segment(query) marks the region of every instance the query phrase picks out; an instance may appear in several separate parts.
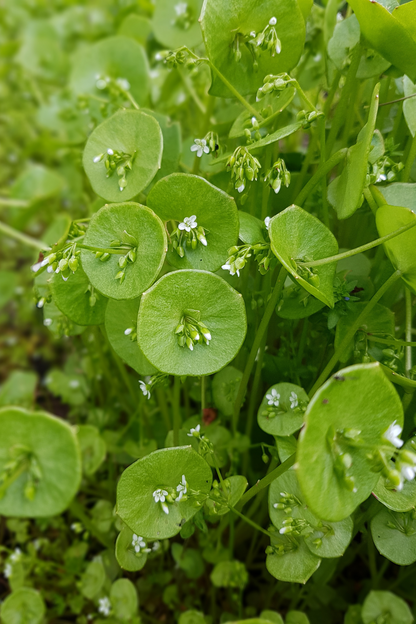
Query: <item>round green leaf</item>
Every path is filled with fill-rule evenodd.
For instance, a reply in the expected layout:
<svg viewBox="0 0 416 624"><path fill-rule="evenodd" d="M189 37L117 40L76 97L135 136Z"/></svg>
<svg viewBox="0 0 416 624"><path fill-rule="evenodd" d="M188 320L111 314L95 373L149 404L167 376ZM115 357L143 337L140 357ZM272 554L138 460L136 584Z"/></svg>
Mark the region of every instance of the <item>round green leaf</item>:
<svg viewBox="0 0 416 624"><path fill-rule="evenodd" d="M401 491L392 488L387 479L383 476L381 476L376 485L373 491L373 495L384 505L393 511L402 512L410 511L416 507L416 484L415 480L409 481L405 480ZM414 442L416 442L416 438L412 438L406 442L402 449L414 452Z"/></svg>
<svg viewBox="0 0 416 624"><path fill-rule="evenodd" d="M137 535L144 536L150 539L160 539L169 538L179 533L183 524L195 515L206 498L211 487L212 477L211 469L203 458L190 447L178 447L158 450L135 462L124 471L119 481L117 489L117 513L122 519ZM159 489L175 494L177 486L181 483L184 474L187 484L187 496L179 502L167 503L169 514L164 513L160 502L156 502L153 493Z"/></svg>
<svg viewBox="0 0 416 624"><path fill-rule="evenodd" d="M115 617L122 621L126 621L130 620L137 614L138 606L138 598L137 591L133 583L128 578L119 578L111 585L110 594L110 601Z"/></svg>
<svg viewBox="0 0 416 624"><path fill-rule="evenodd" d="M206 502L206 505L210 512L217 515L223 515L229 512L230 508L235 506L243 495L247 487L247 479L241 475L234 475L227 478L224 482L219 484L218 488L212 491L211 496Z"/></svg>
<svg viewBox="0 0 416 624"><path fill-rule="evenodd" d="M28 517L42 517L60 514L67 508L78 489L81 476L81 461L79 449L75 434L71 427L61 420L43 412L31 412L18 408L8 407L0 410L0 428L2 432L0 443L0 474L3 473L2 488L3 496L0 500L0 513L5 516ZM6 465L14 461L15 466L5 469Z"/></svg>
<svg viewBox="0 0 416 624"><path fill-rule="evenodd" d="M163 222L175 221L177 225L187 217L195 215L197 224L204 228L207 242L207 247L199 243L195 250L183 244L185 254L182 259L170 244L167 256L168 262L177 269L200 269L210 271L217 271L228 257L228 249L237 244L239 227L238 214L234 199L202 178L197 176L179 173L175 173L160 180L154 187L148 196L147 201L148 206L153 209Z"/></svg>
<svg viewBox="0 0 416 624"><path fill-rule="evenodd" d="M416 293L416 228L413 228L408 231L384 243L384 249L395 269L399 269L402 273L403 280L413 293ZM416 214L408 208L397 206L384 205L377 210L376 217L376 223L380 238L416 220Z"/></svg>
<svg viewBox="0 0 416 624"><path fill-rule="evenodd" d="M101 557L98 557L90 562L81 577L81 593L87 598L91 600L101 591L106 579L106 575L103 563Z"/></svg>
<svg viewBox="0 0 416 624"><path fill-rule="evenodd" d="M367 498L377 483L379 475L371 470L372 466L369 462L365 448L351 446L341 432L347 430L360 431L359 438L366 444L373 445L382 439L382 435L395 420L402 427L403 419L403 411L401 402L393 386L387 379L378 363L354 365L342 370L331 377L316 393L309 404L305 414L306 423L300 434L297 455L299 484L311 509L319 518L331 521L339 521L350 515L359 504ZM343 475L335 470L335 461L338 456L336 444L343 453L348 452L352 460L352 464L346 475L353 480L353 490L349 489Z"/></svg>
<svg viewBox="0 0 416 624"><path fill-rule="evenodd" d="M366 316L363 324L358 331L362 331L370 333L377 333L386 334L394 336L395 330L395 318L393 312L384 306L377 303L370 314ZM339 319L336 327L335 348L337 348L359 316L368 304L365 302L355 302L350 304L346 314ZM343 363L347 362L353 354L354 342L351 342L340 356L339 360ZM370 342L369 345L370 347L377 343Z"/></svg>
<svg viewBox="0 0 416 624"><path fill-rule="evenodd" d="M153 185L159 180L177 171L179 166L180 159L182 152L182 146L181 127L179 122L174 122L167 116L148 109L142 109L142 111L156 119L160 126L163 138L163 153L160 168L152 182Z"/></svg>
<svg viewBox="0 0 416 624"><path fill-rule="evenodd" d="M416 561L416 522L414 510L406 513L395 512L382 506L371 522L371 531L375 546L382 555L394 563L401 565L410 565Z"/></svg>
<svg viewBox="0 0 416 624"><path fill-rule="evenodd" d="M108 299L93 289L87 276L81 267L79 266L75 273L71 273L67 280L63 280L61 274L53 274L51 282L51 290L54 302L61 312L78 325L101 325L104 321L104 317Z"/></svg>
<svg viewBox="0 0 416 624"><path fill-rule="evenodd" d="M243 375L241 371L232 366L227 366L215 375L212 382L212 389L214 404L225 416L232 416L235 401L240 383Z"/></svg>
<svg viewBox="0 0 416 624"><path fill-rule="evenodd" d="M78 95L90 94L96 97L103 97L103 92L97 86L97 77L108 77L115 80L120 79L127 80L130 86L130 92L139 105L146 105L149 89L149 72L147 58L143 47L131 38L122 36L113 36L103 39L87 48L83 47L76 53L70 78L70 88Z"/></svg>
<svg viewBox="0 0 416 624"><path fill-rule="evenodd" d="M150 375L155 374L156 370L145 357L138 344L137 339L131 340L131 335L136 333L137 319L140 302L140 298L121 301L110 299L106 310L105 319L105 328L108 339L113 349L121 358L125 362L132 368L141 375Z"/></svg>
<svg viewBox="0 0 416 624"><path fill-rule="evenodd" d="M91 425L78 425L76 433L81 452L83 470L85 474L89 476L95 473L105 459L106 451L106 445L97 428Z"/></svg>
<svg viewBox="0 0 416 624"><path fill-rule="evenodd" d="M33 164L23 171L16 179L10 189L10 194L12 198L26 200L33 203L42 201L60 194L64 185L64 181L61 175L56 172L41 165Z"/></svg>
<svg viewBox="0 0 416 624"><path fill-rule="evenodd" d="M286 472L270 484L269 495L269 512L270 518L276 528L280 530L284 526L283 522L290 517L297 521L302 521L306 523L303 533L299 536L293 537L288 533L288 539L292 541L294 545L301 541L305 542L310 551L318 557L327 558L342 557L352 538L353 522L350 516L339 522L332 523L319 521L309 509L300 490L296 474L293 469ZM289 494L294 497L294 502L290 506L291 510L289 514L282 509L278 509L274 506L282 501L282 493ZM316 543L317 539L322 543ZM286 557L287 553L281 556Z"/></svg>
<svg viewBox="0 0 416 624"><path fill-rule="evenodd" d="M239 224L239 237L245 244L253 244L265 242L265 236L266 230L264 222L248 213L238 210Z"/></svg>
<svg viewBox="0 0 416 624"><path fill-rule="evenodd" d="M416 212L416 192L415 194L416 185L409 183L394 183L382 188L382 194L385 199L384 203L393 206L405 207L410 209L414 212Z"/></svg>
<svg viewBox="0 0 416 624"><path fill-rule="evenodd" d="M150 20L143 16L131 13L121 22L116 35L127 37L130 37L134 39L139 43L144 46L152 31L152 26Z"/></svg>
<svg viewBox="0 0 416 624"><path fill-rule="evenodd" d="M306 583L312 575L318 568L322 560L312 553L306 545L303 539L295 544L291 541L287 535L281 535L277 534L271 541L273 546L281 546L291 548L284 555L272 554L268 554L266 558L266 567L270 574L278 580L293 583Z"/></svg>
<svg viewBox="0 0 416 624"><path fill-rule="evenodd" d="M248 582L248 574L245 566L242 562L234 560L236 561L223 561L216 564L210 576L211 581L215 587L228 587L242 589Z"/></svg>
<svg viewBox="0 0 416 624"><path fill-rule="evenodd" d="M123 527L117 538L115 550L115 554L118 562L121 568L128 571L133 572L141 570L147 562L148 553L143 551L142 549L138 552L136 552L133 544L133 537L134 533L124 524Z"/></svg>
<svg viewBox="0 0 416 624"><path fill-rule="evenodd" d="M167 247L165 230L162 223L152 210L139 204L131 202L119 204L105 205L93 216L84 239L84 244L95 248L104 249L110 248L113 241L129 242L132 248L136 248L137 257L134 263L128 262L125 271L125 278L122 284L116 276L120 270L119 261L125 254L112 254L108 260L104 262L95 256L95 252L83 249L81 255L82 266L93 286L100 292L113 299L132 299L137 297L154 282L162 267Z"/></svg>
<svg viewBox="0 0 416 624"><path fill-rule="evenodd" d="M37 119L41 127L51 131L57 137L60 142L65 143L74 144L83 143L90 130L89 126L90 118L80 109L76 105L75 98L70 98L66 95L62 93L52 93L47 102L42 103L37 112Z"/></svg>
<svg viewBox="0 0 416 624"><path fill-rule="evenodd" d="M33 19L28 22L26 27L21 35L21 46L16 56L16 61L27 74L51 81L62 79L68 69L68 61L66 56L62 49L62 44L56 31L48 20Z"/></svg>
<svg viewBox="0 0 416 624"><path fill-rule="evenodd" d="M243 298L221 278L214 274L203 271L184 270L171 273L164 276L151 288L143 294L138 316L138 342L145 356L160 371L171 374L196 376L213 374L230 362L238 352L244 340L246 332L246 316ZM201 322L205 324L212 336L209 344L196 344L193 351L184 346L179 346L175 332L186 310L199 311ZM157 330L158 340L154 339Z"/></svg>
<svg viewBox="0 0 416 624"><path fill-rule="evenodd" d="M42 596L39 592L31 588L22 587L11 593L4 601L1 606L1 619L4 624L40 624L43 622L46 610Z"/></svg>
<svg viewBox="0 0 416 624"><path fill-rule="evenodd" d="M269 234L273 253L299 284L315 297L330 307L334 307L333 284L336 268L335 262L313 268L314 277L306 276L305 269L299 268L298 263L316 260L338 254L338 245L336 239L330 231L322 222L299 207L292 205L271 219L269 227Z"/></svg>
<svg viewBox="0 0 416 624"><path fill-rule="evenodd" d="M259 408L257 416L258 423L260 428L267 433L278 436L288 436L296 432L302 427L304 420L304 414L309 398L304 389L299 386L288 383L281 383L271 386L264 396Z"/></svg>
<svg viewBox="0 0 416 624"><path fill-rule="evenodd" d="M305 42L305 25L302 12L296 0L266 0L260 4L255 0L242 0L237 3L225 3L221 0L205 0L201 15L201 26L205 44L210 61L242 95L253 93L262 85L264 76L289 71L298 63ZM277 20L275 29L281 44L281 52L273 56L266 50L258 57L258 68L254 67L252 54L247 45L242 42L240 46L241 56L239 61L235 60L233 49L236 44L236 39L249 36L252 31L259 33L265 28L273 16ZM210 94L221 97L232 97L231 93L213 72L213 79Z"/></svg>
<svg viewBox="0 0 416 624"><path fill-rule="evenodd" d="M111 202L124 201L130 200L148 186L160 168L162 160L163 144L163 138L161 128L155 118L138 110L122 110L106 120L95 129L89 137L84 150L83 159L83 166L94 191L106 200ZM117 171L108 176L105 164L108 150L117 151L127 155L120 161L122 165L130 159L131 169L126 168L125 173L126 186L121 190ZM94 161L103 154L105 156L98 162Z"/></svg>
<svg viewBox="0 0 416 624"><path fill-rule="evenodd" d="M276 313L279 317L292 320L297 319L306 318L316 313L326 306L324 303L312 295L298 284L292 284L292 285L284 289L282 298L276 308Z"/></svg>
<svg viewBox="0 0 416 624"><path fill-rule="evenodd" d="M188 0L186 2L167 0L157 0L153 17L153 28L155 37L159 43L170 49L175 49L185 45L186 46L192 48L198 45L202 42L202 38L200 26L198 19L201 11L203 0Z"/></svg>
<svg viewBox="0 0 416 624"><path fill-rule="evenodd" d="M414 619L408 606L405 601L392 593L387 591L371 591L366 598L364 602L361 615L363 624L371 624L376 621L379 617L383 617L385 624L412 624Z"/></svg>

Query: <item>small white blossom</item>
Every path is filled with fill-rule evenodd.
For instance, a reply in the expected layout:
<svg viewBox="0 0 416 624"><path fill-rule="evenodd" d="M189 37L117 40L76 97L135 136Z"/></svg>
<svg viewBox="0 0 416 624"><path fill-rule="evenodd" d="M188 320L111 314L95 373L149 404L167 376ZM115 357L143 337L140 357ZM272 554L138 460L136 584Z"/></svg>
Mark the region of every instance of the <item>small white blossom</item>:
<svg viewBox="0 0 416 624"><path fill-rule="evenodd" d="M129 91L131 86L128 80L124 78L118 78L117 80L116 78L116 83L121 89L125 91Z"/></svg>
<svg viewBox="0 0 416 624"><path fill-rule="evenodd" d="M177 4L174 7L176 14L178 17L187 13L188 6L186 2L181 2Z"/></svg>
<svg viewBox="0 0 416 624"><path fill-rule="evenodd" d="M279 534L283 535L287 533L291 533L292 532L292 528L289 526L284 526L279 530Z"/></svg>
<svg viewBox="0 0 416 624"><path fill-rule="evenodd" d="M136 553L139 554L142 550L142 552L147 553L151 551L151 549L147 547L145 540L140 536L135 535L137 534L133 534L132 539L132 545Z"/></svg>
<svg viewBox="0 0 416 624"><path fill-rule="evenodd" d="M98 600L98 612L107 617L108 616L110 615L111 607L111 603L108 597L103 597Z"/></svg>
<svg viewBox="0 0 416 624"><path fill-rule="evenodd" d="M12 566L10 563L6 563L4 569L4 577L8 579L9 578L12 576L12 571L13 573Z"/></svg>
<svg viewBox="0 0 416 624"><path fill-rule="evenodd" d="M165 490L159 488L153 492L153 496L155 503L162 502L160 503L164 503L166 499L166 496L168 496L168 492Z"/></svg>
<svg viewBox="0 0 416 624"><path fill-rule="evenodd" d="M168 515L169 513L169 509L167 504L162 502L161 505L162 509L164 512L164 513Z"/></svg>
<svg viewBox="0 0 416 624"><path fill-rule="evenodd" d="M205 339L209 341L212 339L211 335L209 331L202 331L202 333Z"/></svg>
<svg viewBox="0 0 416 624"><path fill-rule="evenodd" d="M190 148L192 152L196 152L197 157L202 157L203 153L209 154L210 149L208 145L207 147L207 143L205 139L195 139L194 142L194 146L193 144Z"/></svg>
<svg viewBox="0 0 416 624"><path fill-rule="evenodd" d="M109 155L113 155L114 153L114 151L110 148L107 149L107 154Z"/></svg>
<svg viewBox="0 0 416 624"><path fill-rule="evenodd" d="M290 408L293 409L297 407L299 403L298 398L295 392L292 391L289 398L290 402Z"/></svg>
<svg viewBox="0 0 416 624"><path fill-rule="evenodd" d="M383 438L387 441L394 445L396 448L400 448L403 444L403 442L398 436L401 434L402 430L401 426L397 424L396 420L388 427L387 431L383 434Z"/></svg>
<svg viewBox="0 0 416 624"><path fill-rule="evenodd" d="M102 154L98 155L93 158L93 162L96 163L100 162L102 159Z"/></svg>
<svg viewBox="0 0 416 624"><path fill-rule="evenodd" d="M273 26L276 25L277 21L276 17L272 17L269 21L269 25Z"/></svg>
<svg viewBox="0 0 416 624"><path fill-rule="evenodd" d="M196 215L192 215L192 216L184 218L183 222L179 223L178 228L180 230L185 230L190 233L190 231L198 226L196 219Z"/></svg>
<svg viewBox="0 0 416 624"><path fill-rule="evenodd" d="M80 382L78 380L74 379L69 381L69 387L73 389L77 389L80 385Z"/></svg>
<svg viewBox="0 0 416 624"><path fill-rule="evenodd" d="M243 182L237 189L239 193L242 193L243 192L245 188L245 184Z"/></svg>
<svg viewBox="0 0 416 624"><path fill-rule="evenodd" d="M10 557L10 561L14 563L20 560L22 553L20 549L21 548L16 548Z"/></svg>
<svg viewBox="0 0 416 624"><path fill-rule="evenodd" d="M160 548L160 542L158 541L156 541L153 543L152 550L155 552L159 550Z"/></svg>
<svg viewBox="0 0 416 624"><path fill-rule="evenodd" d="M149 399L150 399L151 395L150 390L147 384L143 381L139 381L140 389L142 391L143 395Z"/></svg>
<svg viewBox="0 0 416 624"><path fill-rule="evenodd" d="M268 401L268 405L273 405L278 408L280 401L280 394L273 388L269 394L266 394L266 398Z"/></svg>
<svg viewBox="0 0 416 624"><path fill-rule="evenodd" d="M133 328L129 327L131 328L127 328L124 332L124 335L128 336L129 335L133 332Z"/></svg>
<svg viewBox="0 0 416 624"><path fill-rule="evenodd" d="M180 494L179 495L176 500L176 502L179 502L183 497L183 496L187 494L187 485L186 480L184 475L182 475L182 479L180 484L176 487L176 491Z"/></svg>
<svg viewBox="0 0 416 624"><path fill-rule="evenodd" d="M49 261L48 256L41 261L31 266L31 270L34 272L36 272L41 268L49 264Z"/></svg>
<svg viewBox="0 0 416 624"><path fill-rule="evenodd" d="M227 263L227 264L222 265L221 269L229 271L231 276L232 276L236 274L239 278L240 274L239 270L233 270L230 264Z"/></svg>
<svg viewBox="0 0 416 624"><path fill-rule="evenodd" d="M266 217L264 220L265 225L267 230L269 230L269 227L271 219L270 217Z"/></svg>
<svg viewBox="0 0 416 624"><path fill-rule="evenodd" d="M200 424L198 424L195 428L191 428L189 433L186 435L189 437L199 437L200 435Z"/></svg>
<svg viewBox="0 0 416 624"><path fill-rule="evenodd" d="M51 318L45 318L43 322L43 325L47 327L51 326L53 321Z"/></svg>

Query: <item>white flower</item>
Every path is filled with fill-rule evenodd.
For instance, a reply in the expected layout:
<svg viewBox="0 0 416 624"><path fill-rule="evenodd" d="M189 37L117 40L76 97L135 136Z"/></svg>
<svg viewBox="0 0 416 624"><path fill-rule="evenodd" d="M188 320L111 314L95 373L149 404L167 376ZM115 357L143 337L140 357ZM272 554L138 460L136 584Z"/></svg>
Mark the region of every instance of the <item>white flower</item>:
<svg viewBox="0 0 416 624"><path fill-rule="evenodd" d="M185 477L185 475L182 475L182 479L180 484L176 487L176 491L180 494L179 495L176 500L176 502L179 502L182 498L183 496L187 494L187 485Z"/></svg>
<svg viewBox="0 0 416 624"><path fill-rule="evenodd" d="M190 231L198 226L196 219L196 215L192 215L192 216L184 218L183 222L179 223L178 228L180 230L185 230L190 233Z"/></svg>
<svg viewBox="0 0 416 624"><path fill-rule="evenodd" d="M189 437L199 437L200 435L200 424L198 424L195 428L191 428L190 431L191 432L186 435Z"/></svg>
<svg viewBox="0 0 416 624"><path fill-rule="evenodd" d="M164 503L166 499L166 496L168 496L168 492L165 490L159 488L153 492L153 495L155 503L162 502L160 503Z"/></svg>
<svg viewBox="0 0 416 624"><path fill-rule="evenodd" d="M16 548L10 557L10 561L14 563L20 560L22 553L20 549L21 548Z"/></svg>
<svg viewBox="0 0 416 624"><path fill-rule="evenodd" d="M78 380L74 379L69 381L69 387L73 389L77 389L80 385L80 382Z"/></svg>
<svg viewBox="0 0 416 624"><path fill-rule="evenodd" d="M152 550L155 552L159 550L160 546L160 542L159 541L155 541L153 544Z"/></svg>
<svg viewBox="0 0 416 624"><path fill-rule="evenodd" d="M149 399L150 399L151 395L150 390L147 384L143 381L139 381L140 389L142 391L143 395Z"/></svg>
<svg viewBox="0 0 416 624"><path fill-rule="evenodd" d="M295 392L292 391L289 398L290 402L290 408L293 409L297 407L299 403L298 398Z"/></svg>
<svg viewBox="0 0 416 624"><path fill-rule="evenodd" d="M275 46L276 53L279 54L280 54L281 50L281 44L279 40L278 40Z"/></svg>
<svg viewBox="0 0 416 624"><path fill-rule="evenodd" d="M401 473L402 477L408 481L409 481L413 480L416 474L416 467L408 464L404 464L401 468Z"/></svg>
<svg viewBox="0 0 416 624"><path fill-rule="evenodd" d="M245 184L243 182L237 189L239 193L242 193L243 192L245 188Z"/></svg>
<svg viewBox="0 0 416 624"><path fill-rule="evenodd" d="M111 609L111 603L108 597L103 597L105 598L100 598L98 601L99 605L98 608L98 612L107 617L110 613Z"/></svg>
<svg viewBox="0 0 416 624"><path fill-rule="evenodd" d="M129 335L133 332L133 328L129 327L131 328L127 328L124 332L124 335L128 336Z"/></svg>
<svg viewBox="0 0 416 624"><path fill-rule="evenodd" d="M117 78L115 82L122 90L126 91L130 90L130 84L128 80L124 78Z"/></svg>
<svg viewBox="0 0 416 624"><path fill-rule="evenodd" d="M107 149L107 154L109 155L113 155L114 153L114 151L110 148Z"/></svg>
<svg viewBox="0 0 416 624"><path fill-rule="evenodd" d="M276 25L277 21L276 17L272 17L269 21L269 25L273 26Z"/></svg>
<svg viewBox="0 0 416 624"><path fill-rule="evenodd" d="M193 144L190 148L192 152L197 152L197 157L202 157L203 153L204 153L208 154L210 150L205 139L195 139L194 142L194 146Z"/></svg>
<svg viewBox="0 0 416 624"><path fill-rule="evenodd" d="M10 563L6 563L4 569L4 577L7 579L11 577L13 572L12 567Z"/></svg>
<svg viewBox="0 0 416 624"><path fill-rule="evenodd" d="M51 325L53 321L51 318L45 318L43 322L44 326L48 327L51 326Z"/></svg>
<svg viewBox="0 0 416 624"><path fill-rule="evenodd" d="M93 162L96 163L100 162L102 159L103 155L101 154L99 155L98 155L93 158Z"/></svg>
<svg viewBox="0 0 416 624"><path fill-rule="evenodd" d="M169 513L169 509L167 505L167 504L162 502L161 505L162 509L164 512L164 513L168 515Z"/></svg>
<svg viewBox="0 0 416 624"><path fill-rule="evenodd" d="M146 553L150 552L152 550L151 549L147 547L145 540L140 536L135 535L137 534L133 534L132 539L132 545L136 553L138 554L142 551Z"/></svg>
<svg viewBox="0 0 416 624"><path fill-rule="evenodd" d="M291 533L292 531L292 530L291 526L284 526L279 530L279 534L283 535L287 533Z"/></svg>
<svg viewBox="0 0 416 624"><path fill-rule="evenodd" d="M233 270L230 264L224 264L226 265L222 265L221 269L229 271L231 276L232 276L236 274L239 278L240 274L239 270Z"/></svg>
<svg viewBox="0 0 416 624"><path fill-rule="evenodd" d="M269 230L269 227L271 219L270 217L266 217L264 220L265 225L267 230Z"/></svg>
<svg viewBox="0 0 416 624"><path fill-rule="evenodd" d="M403 441L398 437L401 434L402 430L401 426L395 423L397 422L396 420L388 427L387 431L383 435L384 439L392 444L397 448L399 448L403 445Z"/></svg>
<svg viewBox="0 0 416 624"><path fill-rule="evenodd" d="M41 268L49 264L49 258L47 257L42 260L42 261L35 264L31 266L31 270L34 272L36 272Z"/></svg>
<svg viewBox="0 0 416 624"><path fill-rule="evenodd" d="M174 6L176 14L178 17L182 15L186 14L188 7L187 3L185 2L181 2Z"/></svg>
<svg viewBox="0 0 416 624"><path fill-rule="evenodd" d="M276 407L280 406L279 405L280 399L280 395L273 387L270 394L266 394L266 398L268 401L268 405L273 405Z"/></svg>

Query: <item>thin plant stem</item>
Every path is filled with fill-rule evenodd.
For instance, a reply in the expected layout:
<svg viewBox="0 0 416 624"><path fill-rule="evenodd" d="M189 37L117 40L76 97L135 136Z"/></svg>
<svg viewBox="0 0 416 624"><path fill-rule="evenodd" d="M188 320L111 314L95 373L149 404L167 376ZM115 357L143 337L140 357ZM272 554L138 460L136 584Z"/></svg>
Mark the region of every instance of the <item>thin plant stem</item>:
<svg viewBox="0 0 416 624"><path fill-rule="evenodd" d="M290 457L260 480L243 495L238 504L238 508L240 509L250 500L276 479L288 470L294 465L296 459L296 455L294 452Z"/></svg>
<svg viewBox="0 0 416 624"><path fill-rule="evenodd" d="M186 73L178 66L177 70L182 80L186 90L192 98L199 109L205 116L206 113L206 107L201 100L198 95L194 88L190 78L188 74Z"/></svg>
<svg viewBox="0 0 416 624"><path fill-rule="evenodd" d="M373 214L375 216L378 209L378 206L372 195L371 191L367 188L366 187L363 191L364 196L367 202L368 203Z"/></svg>
<svg viewBox="0 0 416 624"><path fill-rule="evenodd" d="M49 251L50 249L49 245L37 239L35 239L17 230L2 222L0 222L0 232L22 243L39 251Z"/></svg>
<svg viewBox="0 0 416 624"><path fill-rule="evenodd" d="M318 133L314 132L309 142L307 153L303 161L300 173L293 194L296 199L298 195L303 184L308 170L313 158L317 144L318 138ZM294 202L296 205L296 200Z"/></svg>
<svg viewBox="0 0 416 624"><path fill-rule="evenodd" d="M238 516L245 522L251 526L258 531L259 531L271 538L272 537L274 537L273 534L266 530L249 518L247 517L236 509L232 507L229 507L230 511L237 515Z"/></svg>
<svg viewBox="0 0 416 624"><path fill-rule="evenodd" d="M325 165L326 159L326 120L324 116L318 121L320 136L320 152L321 166ZM327 188L327 183L326 174L322 176L322 215L324 224L329 228L329 215L328 211Z"/></svg>
<svg viewBox="0 0 416 624"><path fill-rule="evenodd" d="M201 413L203 414L204 411L206 407L206 376L201 376Z"/></svg>
<svg viewBox="0 0 416 624"><path fill-rule="evenodd" d="M30 202L26 200L22 200L9 198L0 197L0 206L15 208L26 208L30 206Z"/></svg>
<svg viewBox="0 0 416 624"><path fill-rule="evenodd" d="M179 430L181 425L180 406L180 377L176 376L174 378L173 401L173 440L174 446L179 446Z"/></svg>
<svg viewBox="0 0 416 624"><path fill-rule="evenodd" d="M267 329L271 318L282 292L287 273L285 268L281 267L273 290L255 337L247 362L239 387L234 407L233 418L232 420L234 433L236 433L238 425L238 421L243 401L249 380L262 339Z"/></svg>
<svg viewBox="0 0 416 624"><path fill-rule="evenodd" d="M322 163L312 177L302 189L296 197L294 203L298 206L302 206L302 205L320 181L322 177L326 176L331 170L343 160L344 160L347 154L347 148L343 148L335 153L324 163Z"/></svg>
<svg viewBox="0 0 416 624"><path fill-rule="evenodd" d="M407 287L405 290L405 313L406 323L405 336L406 342L410 343L412 336L412 302L411 293ZM406 376L409 377L412 366L412 346L408 345L405 348L405 366Z"/></svg>
<svg viewBox="0 0 416 624"><path fill-rule="evenodd" d="M382 344L385 344L393 346L397 346L416 347L416 342L400 340L392 337L391 339L385 339L377 337L377 335L372 333L367 333L367 339L371 341L378 342Z"/></svg>
<svg viewBox="0 0 416 624"><path fill-rule="evenodd" d="M410 149L407 156L405 166L402 172L401 177L401 182L408 182L413 164L416 157L416 133L411 142Z"/></svg>
<svg viewBox="0 0 416 624"><path fill-rule="evenodd" d="M254 108L235 88L217 68L213 65L211 61L208 61L209 65L213 71L224 84L233 94L248 111L260 121L263 121L263 118L259 112L259 111Z"/></svg>
<svg viewBox="0 0 416 624"><path fill-rule="evenodd" d="M131 103L136 110L139 110L140 108L140 107L132 95L129 91L123 91L124 94Z"/></svg>
<svg viewBox="0 0 416 624"><path fill-rule="evenodd" d="M85 513L83 505L74 499L69 507L69 511L80 521L91 535L93 535L104 547L112 549L114 546L113 539L108 537L104 534L97 530L97 529L86 513Z"/></svg>
<svg viewBox="0 0 416 624"><path fill-rule="evenodd" d="M414 94L393 100L379 104L380 108L382 106L386 106L401 102L411 98L416 97L416 93L414 93Z"/></svg>
<svg viewBox="0 0 416 624"><path fill-rule="evenodd" d="M336 349L333 355L318 378L310 391L309 395L311 398L327 378L337 363L339 358L354 336L356 332L360 327L367 316L387 291L401 276L401 271L397 270L390 277L375 294L352 325L341 342Z"/></svg>
<svg viewBox="0 0 416 624"><path fill-rule="evenodd" d="M169 412L167 405L165 389L160 387L155 389L155 393L157 400L158 405L167 431L170 431L172 428Z"/></svg>
<svg viewBox="0 0 416 624"><path fill-rule="evenodd" d="M312 267L320 266L328 264L332 262L336 262L342 259L348 258L373 248L391 239L396 237L410 229L416 225L416 218L415 220L386 235L359 247L336 255L305 263L299 263L299 266Z"/></svg>

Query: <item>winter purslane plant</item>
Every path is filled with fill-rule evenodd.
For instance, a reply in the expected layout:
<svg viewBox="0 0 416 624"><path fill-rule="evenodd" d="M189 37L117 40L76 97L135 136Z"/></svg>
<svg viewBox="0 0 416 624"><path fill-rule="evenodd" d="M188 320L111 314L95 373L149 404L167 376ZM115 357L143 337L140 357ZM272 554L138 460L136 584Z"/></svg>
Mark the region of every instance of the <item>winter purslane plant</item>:
<svg viewBox="0 0 416 624"><path fill-rule="evenodd" d="M0 619L4 624L54 622L144 622L282 624L411 624L416 610L413 588L416 571L416 367L413 363L416 261L416 0L321 0L187 0L146 0L48 4L20 1L3 8L0 17L2 44L2 122L0 320L8 349L0 369L0 534L4 580ZM28 296L34 278L34 303Z"/></svg>

